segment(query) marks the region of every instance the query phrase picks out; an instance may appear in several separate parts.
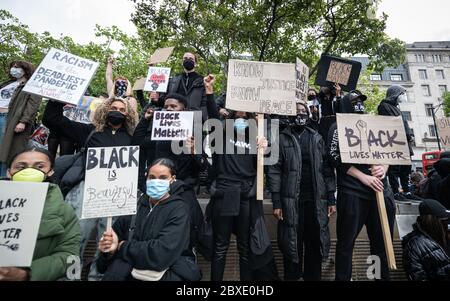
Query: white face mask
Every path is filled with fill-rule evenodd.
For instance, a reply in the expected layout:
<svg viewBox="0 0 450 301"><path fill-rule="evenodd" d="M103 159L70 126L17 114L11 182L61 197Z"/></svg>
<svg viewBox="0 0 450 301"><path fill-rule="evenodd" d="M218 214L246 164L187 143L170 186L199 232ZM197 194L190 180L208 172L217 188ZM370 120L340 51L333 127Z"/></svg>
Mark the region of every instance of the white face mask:
<svg viewBox="0 0 450 301"><path fill-rule="evenodd" d="M25 73L23 69L21 68L12 67L10 71L11 76L12 76L17 79L19 79L23 77Z"/></svg>
<svg viewBox="0 0 450 301"><path fill-rule="evenodd" d="M407 98L406 94L402 94L398 97L397 101L398 99L398 103L402 103L407 102Z"/></svg>

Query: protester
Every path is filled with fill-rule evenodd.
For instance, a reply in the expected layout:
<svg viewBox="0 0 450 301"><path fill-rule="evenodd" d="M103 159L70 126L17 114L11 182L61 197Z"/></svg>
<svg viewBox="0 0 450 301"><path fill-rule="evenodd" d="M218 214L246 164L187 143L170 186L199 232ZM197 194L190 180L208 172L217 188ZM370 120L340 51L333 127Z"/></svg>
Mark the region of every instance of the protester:
<svg viewBox="0 0 450 301"><path fill-rule="evenodd" d="M11 159L13 155L24 150L27 146L29 138L33 131L33 126L41 101L41 97L22 91L26 83L31 77L34 72L34 67L31 63L23 61L15 61L10 64L9 74L11 79L1 85L0 116L0 177L4 176L6 171L6 163Z"/></svg>
<svg viewBox="0 0 450 301"><path fill-rule="evenodd" d="M435 162L432 170L428 174L427 179L421 183L421 190L423 198L427 198L434 199L438 201L445 207L450 210L450 152L446 151L441 153L439 161Z"/></svg>
<svg viewBox="0 0 450 301"><path fill-rule="evenodd" d="M112 98L99 105L95 112L92 124L85 124L73 121L62 115L64 104L53 101L49 101L45 109L43 119L43 124L50 128L58 126L62 134L72 139L84 148L126 146L131 144L132 135L134 131L137 119L136 112L132 109L127 100L120 98ZM83 154L79 159L67 166L61 177L58 181L64 195L66 195L66 200L75 210L80 219L81 213L84 185L85 155ZM93 230L97 227L97 232L99 236L105 229L106 219L85 219L80 221L81 229L81 254L83 254L88 241ZM91 269L93 280L96 276L95 265Z"/></svg>
<svg viewBox="0 0 450 301"><path fill-rule="evenodd" d="M414 135L407 121L403 116L399 107L399 103L405 102L407 101L406 90L402 86L394 85L389 87L386 93L386 98L382 101L378 107L378 114L382 116L402 116L404 126L408 142L409 152L410 150L410 156L414 155L413 150ZM395 197L397 200L414 199L409 189L409 176L411 172L411 165L390 165L388 172L389 182ZM398 180L399 178L403 192L404 193L400 193Z"/></svg>
<svg viewBox="0 0 450 301"><path fill-rule="evenodd" d="M274 280L278 278L269 237L264 222L262 202L256 200L256 150L260 148L267 148L267 139L263 137L251 141L249 123L254 122L254 114L237 111L231 111L229 117L234 126L232 132L228 132L224 122L223 128L215 130L223 131L222 140L211 144L214 175L211 175L214 180L210 188L211 200L207 207L206 219L211 222L214 242L211 266L211 281L222 281L226 262L226 258L232 232L236 233L237 246L239 257L239 271L241 281L259 280ZM211 106L212 111L208 111L209 116L218 119L219 113L216 106Z"/></svg>
<svg viewBox="0 0 450 301"><path fill-rule="evenodd" d="M421 183L425 178L422 172L417 171L412 173L411 172L410 178L411 180L410 191L412 194L414 198L422 199L422 194L423 194L421 190Z"/></svg>
<svg viewBox="0 0 450 301"><path fill-rule="evenodd" d="M328 143L328 135L330 127L336 122L336 116L337 108L341 99L341 93L342 91L340 85L336 83L331 87L321 87L317 99L319 100L321 113L321 118L319 124L318 131L321 135L327 145Z"/></svg>
<svg viewBox="0 0 450 301"><path fill-rule="evenodd" d="M403 264L406 273L409 280L418 281L450 281L450 242L448 234L449 233L450 211L447 211L438 201L426 199L419 206L420 215L417 219L417 223L413 225L413 231L403 238L402 242L403 250Z"/></svg>
<svg viewBox="0 0 450 301"><path fill-rule="evenodd" d="M190 247L195 249L198 239L198 233L203 223L203 213L197 199L195 192L195 187L198 183L199 173L205 169L207 165L206 159L200 154L195 154L194 147L194 138L190 137L187 141L183 153L179 154L174 153L172 149L172 141L152 141L152 129L154 109L149 106L137 126L133 136L132 143L140 145L139 184L139 188L142 192L146 192L146 183L148 166L156 159L165 158L172 160L175 164L177 172L177 178L184 182L186 193L190 194L188 205L190 210L191 224L191 236ZM184 111L187 106L187 101L185 97L179 94L168 94L166 98L163 110L168 112L177 111ZM214 100L212 91L208 96L208 101L214 105Z"/></svg>
<svg viewBox="0 0 450 301"><path fill-rule="evenodd" d="M136 99L132 95L132 86L129 80L123 76L119 76L113 79L113 65L115 61L113 57L109 57L107 61L106 73L105 76L107 85L107 89L109 98L123 98L127 99L130 104L133 111L138 112L137 103Z"/></svg>
<svg viewBox="0 0 450 301"><path fill-rule="evenodd" d="M176 180L175 165L170 159L161 158L155 161L148 170L146 194L142 195L138 202L138 208L136 216L119 217L111 229L107 229L100 240L98 248L102 253L99 259L99 269L105 273L103 280L108 281L133 280L150 281L198 281L202 278L200 271L195 261L195 256L189 248L189 209L185 202L183 194L185 185L182 181Z"/></svg>
<svg viewBox="0 0 450 301"><path fill-rule="evenodd" d="M187 109L193 111L202 111L202 116L204 121L208 119L207 106L207 97L203 77L195 71L198 64L198 61L196 55L190 52L186 52L183 56L182 64L183 66L184 72L170 79L168 86L167 94L171 94L176 93L185 96L187 99ZM161 93L160 98L165 99L165 95Z"/></svg>
<svg viewBox="0 0 450 301"><path fill-rule="evenodd" d="M9 180L17 182L50 182L45 201L33 257L32 263L30 268L5 267L0 267L0 281L55 281L65 278L69 265L73 260L69 260L71 256L79 257L80 241L80 228L78 220L73 209L65 202L61 192L57 185L51 183L51 179L53 174L54 160L50 153L46 149L32 148L27 148L11 158L8 167L7 176Z"/></svg>
<svg viewBox="0 0 450 301"><path fill-rule="evenodd" d="M309 112L306 104L297 103L297 115L293 118L292 125L282 132L279 139L280 157L277 165L269 166L267 176L272 196L274 215L278 221L278 245L283 254L284 262L284 280L298 280L303 272L303 279L309 281L321 281L323 251L326 240L330 236L323 237L321 230L321 224L328 224L328 219L336 210L335 192L336 186L334 174L334 170L328 166L327 154L323 140L319 133L308 126ZM323 206L323 199L327 200L326 206Z"/></svg>
<svg viewBox="0 0 450 301"><path fill-rule="evenodd" d="M317 92L315 89L311 88L308 91L308 107L310 114L309 126L315 130L318 131L321 118L322 118L322 111L320 102L317 97Z"/></svg>
<svg viewBox="0 0 450 301"><path fill-rule="evenodd" d="M337 125L335 124L330 128L329 149L332 162L335 164L337 173L337 235L336 258L336 280L343 281L351 281L353 250L355 242L363 226L365 225L370 241L371 254L379 257L381 261L381 280L390 280L389 272L376 198L376 191L384 192L385 205L391 233L393 232L395 209L393 194L385 178L387 166L378 165L372 166L364 164L346 164L341 162ZM364 101L368 98L357 91L354 91L343 97L339 106L339 113L364 114Z"/></svg>

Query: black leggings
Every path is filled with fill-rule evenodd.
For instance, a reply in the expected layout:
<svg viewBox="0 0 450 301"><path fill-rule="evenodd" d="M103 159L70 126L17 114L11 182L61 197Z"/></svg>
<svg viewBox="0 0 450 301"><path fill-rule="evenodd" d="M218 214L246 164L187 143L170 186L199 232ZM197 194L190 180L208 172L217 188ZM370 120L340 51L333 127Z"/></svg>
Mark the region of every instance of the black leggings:
<svg viewBox="0 0 450 301"><path fill-rule="evenodd" d="M251 273L249 267L249 247L250 225L250 200L241 196L239 216L221 216L220 213L215 210L212 217L212 222L214 241L214 249L211 267L211 281L222 281L226 262L226 257L230 242L231 235L234 228L236 231L237 245L239 256L240 280L243 281L248 281L252 280Z"/></svg>
<svg viewBox="0 0 450 301"><path fill-rule="evenodd" d="M56 137L49 137L48 142L48 149L49 151L53 156L55 159L58 149L58 145L60 148L59 156L75 154L74 153L76 149L75 144L73 141L65 139L66 138Z"/></svg>

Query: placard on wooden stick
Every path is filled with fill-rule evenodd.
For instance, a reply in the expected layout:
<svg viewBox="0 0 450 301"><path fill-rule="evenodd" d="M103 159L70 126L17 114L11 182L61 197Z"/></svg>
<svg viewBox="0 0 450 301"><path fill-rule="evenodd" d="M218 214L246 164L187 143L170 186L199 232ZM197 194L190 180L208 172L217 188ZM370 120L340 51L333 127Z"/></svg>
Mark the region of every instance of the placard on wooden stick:
<svg viewBox="0 0 450 301"><path fill-rule="evenodd" d="M360 62L332 56L328 55L322 55L320 60L316 79L315 84L319 86L327 86L329 87L337 83L340 85L343 91L350 91L356 89L362 67L362 65Z"/></svg>
<svg viewBox="0 0 450 301"><path fill-rule="evenodd" d="M174 47L169 47L165 48L160 48L155 51L148 62L148 64L153 65L158 63L162 63L166 62L172 53L174 49Z"/></svg>

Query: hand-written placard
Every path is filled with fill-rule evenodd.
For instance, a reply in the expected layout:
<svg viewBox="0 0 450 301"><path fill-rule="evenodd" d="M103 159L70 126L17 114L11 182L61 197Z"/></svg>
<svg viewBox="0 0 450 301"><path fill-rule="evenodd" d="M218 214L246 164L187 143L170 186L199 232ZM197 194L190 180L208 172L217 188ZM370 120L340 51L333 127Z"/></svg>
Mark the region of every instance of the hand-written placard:
<svg viewBox="0 0 450 301"><path fill-rule="evenodd" d="M160 48L155 51L151 57L148 63L149 64L153 64L162 63L166 62L172 53L174 49L174 47L169 47L165 48Z"/></svg>
<svg viewBox="0 0 450 301"><path fill-rule="evenodd" d="M82 213L82 219L130 215L136 214L137 202L138 168L139 164L139 146L124 146L121 147L89 148L87 152L86 167L86 173L83 200Z"/></svg>
<svg viewBox="0 0 450 301"><path fill-rule="evenodd" d="M230 60L229 64L227 92L226 108L237 111L251 112L271 114L288 115L292 116L296 114L296 103L295 99L296 85L296 75L295 64L287 64L256 62L237 60Z"/></svg>
<svg viewBox="0 0 450 301"><path fill-rule="evenodd" d="M31 265L39 228L48 188L48 183L34 183L22 182L0 181L0 267L30 267Z"/></svg>
<svg viewBox="0 0 450 301"><path fill-rule="evenodd" d="M308 99L308 88L309 70L308 66L302 62L298 57L296 60L296 95L296 101L299 102L307 103Z"/></svg>
<svg viewBox="0 0 450 301"><path fill-rule="evenodd" d="M144 89L146 91L153 91L157 92L164 93L167 91L168 84L171 70L170 68L150 67L148 73Z"/></svg>
<svg viewBox="0 0 450 301"><path fill-rule="evenodd" d="M341 85L348 85L348 83L350 76L352 68L352 65L336 61L332 61L331 60L326 79L327 81L337 83Z"/></svg>
<svg viewBox="0 0 450 301"><path fill-rule="evenodd" d="M399 116L395 117L352 114L337 114L337 122L341 159L343 163L368 164L399 165L411 165L411 160L408 145L402 118Z"/></svg>
<svg viewBox="0 0 450 301"><path fill-rule="evenodd" d="M450 118L445 117L447 118L442 118L437 121L437 125L439 136L441 143L441 147L445 150L450 150Z"/></svg>
<svg viewBox="0 0 450 301"><path fill-rule="evenodd" d="M160 111L154 113L153 123L152 130L152 140L185 140L192 136L193 136L193 124L194 112L178 112Z"/></svg>
<svg viewBox="0 0 450 301"><path fill-rule="evenodd" d="M23 90L24 91L66 103L77 105L80 99L84 94L88 86L98 67L98 63L63 51L52 48L47 54L30 79L27 83Z"/></svg>
<svg viewBox="0 0 450 301"><path fill-rule="evenodd" d="M64 107L64 113L63 111L64 116L70 119L70 120L86 124L91 124L96 108L104 101L101 99L87 96L83 96L76 107L75 106L71 107L71 106Z"/></svg>

